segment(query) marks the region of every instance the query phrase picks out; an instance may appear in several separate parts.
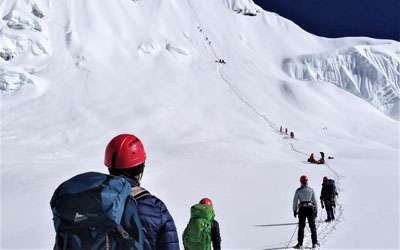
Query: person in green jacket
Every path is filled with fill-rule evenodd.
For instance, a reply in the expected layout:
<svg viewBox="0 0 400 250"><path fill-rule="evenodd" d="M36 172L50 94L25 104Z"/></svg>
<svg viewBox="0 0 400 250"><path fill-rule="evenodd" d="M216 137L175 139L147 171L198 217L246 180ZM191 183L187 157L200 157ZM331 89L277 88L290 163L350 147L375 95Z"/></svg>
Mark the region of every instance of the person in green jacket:
<svg viewBox="0 0 400 250"><path fill-rule="evenodd" d="M199 203L192 206L191 209L191 217L189 222L183 233L183 242L185 250L211 250L211 243L214 250L221 250L221 240L219 227L219 223L215 220L215 216L212 201L208 198L203 198Z"/></svg>

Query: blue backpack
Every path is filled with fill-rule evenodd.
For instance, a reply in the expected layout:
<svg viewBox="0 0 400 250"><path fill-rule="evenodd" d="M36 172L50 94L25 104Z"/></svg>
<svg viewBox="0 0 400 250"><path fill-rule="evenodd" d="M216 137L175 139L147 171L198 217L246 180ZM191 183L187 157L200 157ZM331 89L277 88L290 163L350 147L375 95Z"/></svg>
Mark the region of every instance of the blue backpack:
<svg viewBox="0 0 400 250"><path fill-rule="evenodd" d="M57 235L54 249L73 250L96 250L103 249L108 250L127 249L132 250L143 249L143 241L144 235L137 211L136 202L131 195L131 185L125 178L92 172L82 174L78 175L66 181L59 186L54 193L50 203L53 214L54 225ZM128 199L133 199L135 202L127 202ZM133 206L132 208L124 209L129 206Z"/></svg>

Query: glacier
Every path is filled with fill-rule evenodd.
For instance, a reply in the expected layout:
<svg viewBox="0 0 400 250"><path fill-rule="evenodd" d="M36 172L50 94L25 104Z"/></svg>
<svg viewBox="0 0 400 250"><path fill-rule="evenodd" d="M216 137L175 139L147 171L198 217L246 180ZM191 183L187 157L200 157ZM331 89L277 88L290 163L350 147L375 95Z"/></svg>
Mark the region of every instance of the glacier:
<svg viewBox="0 0 400 250"><path fill-rule="evenodd" d="M290 76L298 80L311 81L323 81L332 83L341 88L348 91L365 100L382 112L392 118L398 120L400 119L400 111L399 107L400 103L400 46L397 44L370 45L356 46L318 54L303 55L296 58L288 58L283 61L283 70Z"/></svg>

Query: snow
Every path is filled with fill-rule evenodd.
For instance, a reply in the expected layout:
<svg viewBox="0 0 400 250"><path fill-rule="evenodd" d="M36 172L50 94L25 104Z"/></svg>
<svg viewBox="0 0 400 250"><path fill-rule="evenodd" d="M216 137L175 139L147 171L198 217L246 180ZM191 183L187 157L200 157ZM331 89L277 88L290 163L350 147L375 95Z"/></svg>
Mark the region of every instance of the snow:
<svg viewBox="0 0 400 250"><path fill-rule="evenodd" d="M396 44L387 44L383 45L372 45L356 46L329 53L317 55L310 55L302 56L296 60L290 59L285 60L283 66L286 72L294 78L302 80L313 81L323 81L330 82L366 100L382 112L395 119L400 119L400 115L398 107L400 104L400 47Z"/></svg>
<svg viewBox="0 0 400 250"><path fill-rule="evenodd" d="M46 21L44 16L40 18L40 7L32 1L15 1L14 5L9 3L13 1L4 1L0 4L1 8L2 19L0 21L0 51L6 54L11 59L7 59L3 57L4 61L0 58L2 63L11 64L15 66L21 67L30 72L38 72L48 65L46 63L51 53L49 38L49 32Z"/></svg>
<svg viewBox="0 0 400 250"><path fill-rule="evenodd" d="M263 10L258 6L251 0L225 0L225 3L227 7L240 14L251 16L255 16Z"/></svg>
<svg viewBox="0 0 400 250"><path fill-rule="evenodd" d="M1 108L1 248L51 248L54 238L49 201L54 190L60 183L76 174L88 171L107 171L102 162L105 146L112 137L120 133L134 133L142 139L148 155L143 185L165 201L175 220L180 236L189 218L190 206L206 195L213 199L217 218L220 222L224 248L253 249L294 245L296 236L289 242L296 227L262 228L253 225L295 222L290 205L301 174L308 174L312 188L319 193L323 175L335 178L340 192L336 223L318 225L322 248L399 248L399 153L398 120L388 117L399 111L392 102L398 95L399 77L399 42L364 38L325 39L308 34L290 21L260 9L252 1L136 0L97 1L93 0L50 1L13 0L0 2L1 22L0 49L8 49L15 57L7 62L0 58ZM336 158L324 166L308 165L306 160L309 153L321 151ZM340 72L335 70L340 66L347 70L355 86L366 86L368 96L352 92ZM293 74L306 67L320 77L309 81L301 74ZM290 139L278 132L280 124L294 131L296 139ZM23 30L10 29L5 18L10 13ZM236 9L259 10L256 16L238 15ZM392 86L394 95L387 99L379 98L386 94L384 86ZM42 19L33 13L33 5L42 11ZM290 70L284 70L288 58L291 63ZM367 57L367 61L361 60L356 51ZM41 31L32 28L36 22L40 25ZM40 43L44 51L32 45ZM226 64L216 63L220 59L226 60ZM320 211L320 218L325 219L324 211ZM371 104L362 99L372 98Z"/></svg>

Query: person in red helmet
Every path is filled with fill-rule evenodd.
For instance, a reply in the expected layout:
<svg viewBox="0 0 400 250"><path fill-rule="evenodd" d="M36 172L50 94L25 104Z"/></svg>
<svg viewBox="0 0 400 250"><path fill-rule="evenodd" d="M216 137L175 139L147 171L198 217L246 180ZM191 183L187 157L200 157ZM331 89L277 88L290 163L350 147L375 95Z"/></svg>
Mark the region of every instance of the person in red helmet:
<svg viewBox="0 0 400 250"><path fill-rule="evenodd" d="M213 247L214 250L220 250L221 248L221 241L220 230L218 221L214 218L212 222L211 233L211 239ZM209 206L212 208L213 208L213 203L211 199L207 198L204 198L198 203Z"/></svg>
<svg viewBox="0 0 400 250"><path fill-rule="evenodd" d="M221 240L219 227L219 223L215 219L215 217L212 200L208 198L202 198L199 203L192 206L191 209L191 218L187 226L184 231L183 236L183 242L185 250L194 250L201 249L210 250L212 245L213 250L221 250Z"/></svg>
<svg viewBox="0 0 400 250"><path fill-rule="evenodd" d="M301 175L300 180L301 186L296 190L293 201L293 209L294 217L298 216L299 220L298 237L298 243L293 247L297 249L303 248L302 247L304 236L304 231L306 220L307 218L310 228L313 247L314 248L318 247L319 245L317 238L317 232L315 223L315 219L317 216L318 208L313 189L308 186L308 177L305 175Z"/></svg>
<svg viewBox="0 0 400 250"><path fill-rule="evenodd" d="M200 200L199 204L207 205L213 207L213 204L211 199L207 198L204 198Z"/></svg>
<svg viewBox="0 0 400 250"><path fill-rule="evenodd" d="M127 179L133 187L131 193L137 203L137 208L140 220L143 227L145 242L144 240L145 249L179 249L179 242L175 224L173 219L164 203L158 198L142 187L141 188L140 184L145 166L146 154L142 143L139 138L131 134L122 134L113 138L108 144L105 151L105 158L104 163L108 168L110 175L121 176Z"/></svg>

